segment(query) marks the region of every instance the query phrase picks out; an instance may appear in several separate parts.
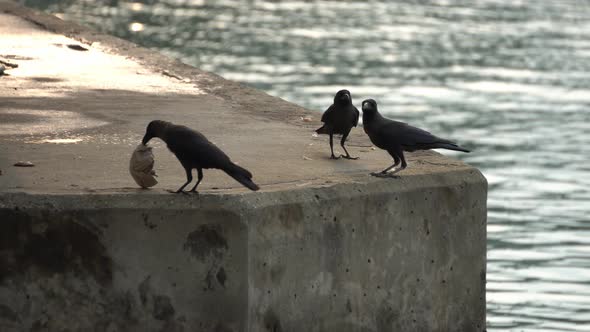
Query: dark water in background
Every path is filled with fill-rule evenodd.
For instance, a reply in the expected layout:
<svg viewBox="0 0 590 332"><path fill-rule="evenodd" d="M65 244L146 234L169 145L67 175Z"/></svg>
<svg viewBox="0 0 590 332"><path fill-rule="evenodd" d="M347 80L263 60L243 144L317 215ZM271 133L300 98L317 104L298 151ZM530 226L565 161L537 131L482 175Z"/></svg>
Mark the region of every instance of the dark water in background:
<svg viewBox="0 0 590 332"><path fill-rule="evenodd" d="M351 90L355 104L368 97L375 98L386 115L429 129L442 136L448 136L475 150L473 154L456 156L480 168L489 181L488 272L488 327L490 331L590 331L590 96L590 1L516 1L512 0L468 1L279 1L239 1L171 0L130 2L113 0L79 1L57 0L20 0L25 4L51 12L160 51L195 66L256 87L319 112L327 107L338 89L345 87Z"/></svg>

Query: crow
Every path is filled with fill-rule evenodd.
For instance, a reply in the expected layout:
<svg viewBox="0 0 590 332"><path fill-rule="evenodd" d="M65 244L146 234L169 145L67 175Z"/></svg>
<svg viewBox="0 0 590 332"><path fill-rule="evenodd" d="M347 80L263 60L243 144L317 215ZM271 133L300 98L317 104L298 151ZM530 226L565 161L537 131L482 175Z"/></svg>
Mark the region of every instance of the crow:
<svg viewBox="0 0 590 332"><path fill-rule="evenodd" d="M466 152L471 152L459 146L455 143L446 139L437 137L426 131L409 125L405 123L391 120L384 118L378 111L376 102L372 99L363 100L362 106L363 114L363 127L365 131L374 145L387 151L394 158L394 164L380 172L371 173L371 175L381 177L393 177L394 174L406 168L407 164L404 157L403 151L412 152L418 150L439 149L445 149ZM386 173L401 162L401 167L390 173Z"/></svg>
<svg viewBox="0 0 590 332"><path fill-rule="evenodd" d="M198 181L189 192L196 192L197 187L203 179L203 174L202 169L208 169L212 168L222 170L243 185L251 190L255 191L260 188L252 181L252 174L247 170L233 163L227 155L210 141L202 134L185 126L173 124L169 122L158 120L154 120L149 123L142 141L144 145L153 137L158 137L166 143L170 151L173 152L184 168L186 172L187 182L182 185L175 193L181 193L186 186L192 181L192 169L196 168L198 173Z"/></svg>
<svg viewBox="0 0 590 332"><path fill-rule="evenodd" d="M331 151L331 159L337 159L341 157L355 160L359 157L351 157L345 147L344 144L352 128L357 126L360 113L356 107L352 103L351 93L347 90L339 90L334 97L334 102L324 113L321 120L324 124L321 128L317 129L315 133L322 134L328 134ZM341 134L342 136L340 143L346 154L339 157L335 157L333 150L333 134Z"/></svg>

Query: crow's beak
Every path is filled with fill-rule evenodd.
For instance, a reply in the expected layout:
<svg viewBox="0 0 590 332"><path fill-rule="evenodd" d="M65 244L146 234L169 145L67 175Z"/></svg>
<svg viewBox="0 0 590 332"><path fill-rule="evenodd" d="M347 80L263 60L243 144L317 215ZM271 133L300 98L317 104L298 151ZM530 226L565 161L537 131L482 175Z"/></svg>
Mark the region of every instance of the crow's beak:
<svg viewBox="0 0 590 332"><path fill-rule="evenodd" d="M342 99L346 100L350 100L350 96L348 94L344 94L342 98Z"/></svg>
<svg viewBox="0 0 590 332"><path fill-rule="evenodd" d="M142 144L145 145L147 144L152 137L151 135L150 137L150 135L146 133L142 140Z"/></svg>

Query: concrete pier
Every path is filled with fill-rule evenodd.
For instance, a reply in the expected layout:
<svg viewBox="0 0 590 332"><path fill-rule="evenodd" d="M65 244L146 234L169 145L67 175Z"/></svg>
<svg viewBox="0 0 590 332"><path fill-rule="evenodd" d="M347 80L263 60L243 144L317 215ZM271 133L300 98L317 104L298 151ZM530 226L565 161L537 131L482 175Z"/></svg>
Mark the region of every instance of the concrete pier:
<svg viewBox="0 0 590 332"><path fill-rule="evenodd" d="M431 151L408 154L409 167L399 179L377 179L367 174L390 164L390 156L372 148L361 129L354 129L349 151L362 159L330 161L326 137L312 137L321 115L262 92L193 68L141 47L44 14L37 13L10 2L0 1L0 59L19 66L6 68L0 82L0 331L481 331L485 329L486 207L487 184L479 170ZM128 173L129 157L141 138L149 120L162 119L197 128L228 153L233 160L252 171L262 191L250 192L220 171L206 170L199 195L172 195L165 189L176 189L185 181L183 168L159 140L153 142L159 185L149 190L138 189ZM14 167L17 161L31 161L35 167Z"/></svg>

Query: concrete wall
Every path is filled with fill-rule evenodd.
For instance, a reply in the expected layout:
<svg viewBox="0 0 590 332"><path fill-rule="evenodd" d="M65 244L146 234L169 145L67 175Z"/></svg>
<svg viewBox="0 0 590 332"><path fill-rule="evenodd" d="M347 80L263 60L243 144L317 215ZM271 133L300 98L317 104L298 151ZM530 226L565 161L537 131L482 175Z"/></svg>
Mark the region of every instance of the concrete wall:
<svg viewBox="0 0 590 332"><path fill-rule="evenodd" d="M368 182L297 190L229 195L169 196L160 194L30 195L17 193L0 195L0 331L387 331L482 331L485 327L486 182L479 172L472 170L412 177L401 180L378 179Z"/></svg>
<svg viewBox="0 0 590 332"><path fill-rule="evenodd" d="M132 195L107 195L80 199L70 196L36 197L16 195L18 203L7 208L4 200L0 212L0 314L0 331L210 331L218 324L223 323L234 331L246 331L248 296L248 257L247 228L240 216L222 207L214 209L195 205L186 201L170 208L166 207L167 202L160 197L153 196L137 199Z"/></svg>

